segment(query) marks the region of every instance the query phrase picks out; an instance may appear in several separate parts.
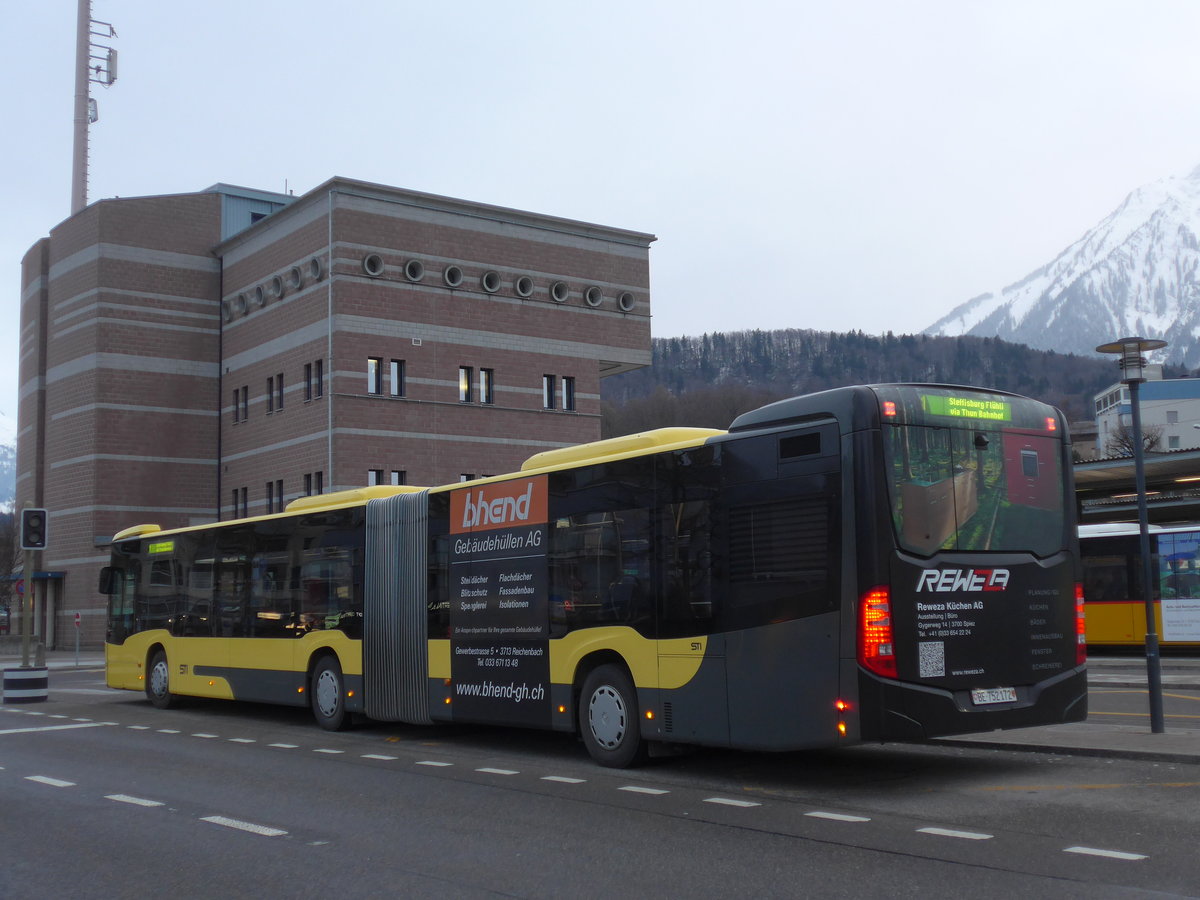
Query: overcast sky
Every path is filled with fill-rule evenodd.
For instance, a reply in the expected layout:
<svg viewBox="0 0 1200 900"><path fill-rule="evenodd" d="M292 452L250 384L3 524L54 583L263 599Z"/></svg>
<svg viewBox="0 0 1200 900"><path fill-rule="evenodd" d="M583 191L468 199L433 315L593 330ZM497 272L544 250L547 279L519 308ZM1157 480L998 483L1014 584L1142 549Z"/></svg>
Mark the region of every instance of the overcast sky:
<svg viewBox="0 0 1200 900"><path fill-rule="evenodd" d="M92 128L90 199L197 191L217 182L300 194L337 175L653 233L651 291L656 337L761 327L916 332L971 296L1009 284L1055 256L1142 184L1200 166L1200 2L1074 0L793 2L667 0L444 0L423 4L377 0L94 0L92 16L116 26L120 80L110 89L93 86L101 120ZM0 304L11 326L0 330L0 411L15 415L21 256L69 213L76 0L7 1L3 46L8 116L3 145Z"/></svg>

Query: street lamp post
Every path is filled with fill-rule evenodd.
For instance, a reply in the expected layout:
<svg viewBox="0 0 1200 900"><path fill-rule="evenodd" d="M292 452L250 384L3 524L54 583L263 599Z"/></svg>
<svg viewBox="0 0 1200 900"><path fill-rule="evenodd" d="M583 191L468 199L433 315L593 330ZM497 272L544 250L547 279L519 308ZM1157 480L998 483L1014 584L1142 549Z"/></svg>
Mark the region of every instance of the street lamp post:
<svg viewBox="0 0 1200 900"><path fill-rule="evenodd" d="M1144 453L1139 400L1139 388L1144 379L1145 358L1142 353L1166 347L1166 341L1136 337L1128 337L1096 347L1097 352L1119 355L1118 364L1122 371L1121 381L1129 386L1134 447L1135 477L1139 522L1140 552L1142 561L1141 584L1144 603L1146 626L1145 649L1152 734L1164 734L1164 727L1159 639L1155 620L1145 478Z"/></svg>

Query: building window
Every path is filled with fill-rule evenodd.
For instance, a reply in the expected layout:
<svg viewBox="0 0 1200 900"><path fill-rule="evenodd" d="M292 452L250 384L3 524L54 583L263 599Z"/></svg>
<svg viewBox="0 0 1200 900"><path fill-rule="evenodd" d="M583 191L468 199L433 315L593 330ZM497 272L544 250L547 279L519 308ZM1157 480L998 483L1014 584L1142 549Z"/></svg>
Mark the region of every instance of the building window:
<svg viewBox="0 0 1200 900"><path fill-rule="evenodd" d="M315 490L318 495L323 494L324 492L323 471L317 471L315 474Z"/></svg>
<svg viewBox="0 0 1200 900"><path fill-rule="evenodd" d="M276 393L275 400L275 409L280 412L284 407L284 382L283 373L278 373L275 379L275 389Z"/></svg>
<svg viewBox="0 0 1200 900"><path fill-rule="evenodd" d="M459 366L459 402L472 402L472 383L473 371L472 367L466 366Z"/></svg>
<svg viewBox="0 0 1200 900"><path fill-rule="evenodd" d="M482 404L494 404L494 370L490 368L481 368L479 371L479 399Z"/></svg>
<svg viewBox="0 0 1200 900"><path fill-rule="evenodd" d="M555 404L556 376L548 374L543 374L543 408L548 409L555 409Z"/></svg>
<svg viewBox="0 0 1200 900"><path fill-rule="evenodd" d="M305 363L304 368L305 402L313 400L313 389L312 380L313 368L311 363Z"/></svg>
<svg viewBox="0 0 1200 900"><path fill-rule="evenodd" d="M248 386L244 386L240 389L241 393L241 421L247 421L249 404L248 399Z"/></svg>
<svg viewBox="0 0 1200 900"><path fill-rule="evenodd" d="M562 382L561 401L563 410L575 410L576 406L575 399L575 378L572 376L562 376Z"/></svg>
<svg viewBox="0 0 1200 900"><path fill-rule="evenodd" d="M390 363L389 380L390 395L394 397L401 397L405 395L405 381L406 373L404 360L391 359Z"/></svg>
<svg viewBox="0 0 1200 900"><path fill-rule="evenodd" d="M369 469L367 475L367 486L377 486L383 484L384 469Z"/></svg>
<svg viewBox="0 0 1200 900"><path fill-rule="evenodd" d="M407 484L407 474L405 470L391 470L391 484L394 486L399 486Z"/></svg>
<svg viewBox="0 0 1200 900"><path fill-rule="evenodd" d="M232 517L236 518L240 517L244 518L248 516L248 489L244 487L232 489Z"/></svg>
<svg viewBox="0 0 1200 900"><path fill-rule="evenodd" d="M474 480L476 476L472 473L462 473L459 477L459 482L465 482Z"/></svg>
<svg viewBox="0 0 1200 900"><path fill-rule="evenodd" d="M304 489L304 496L311 496L312 494L313 481L311 473L305 473L303 477Z"/></svg>
<svg viewBox="0 0 1200 900"><path fill-rule="evenodd" d="M303 477L304 489L304 496L310 496L323 493L323 472L319 471L314 473L305 473Z"/></svg>
<svg viewBox="0 0 1200 900"><path fill-rule="evenodd" d="M232 393L232 397L233 401L232 406L232 412L233 424L238 424L240 420L240 396L239 389L235 388Z"/></svg>
<svg viewBox="0 0 1200 900"><path fill-rule="evenodd" d="M1179 414L1177 410L1168 410L1166 413L1166 420L1167 424L1178 424L1179 420Z"/></svg>
<svg viewBox="0 0 1200 900"><path fill-rule="evenodd" d="M382 380L383 376L382 365L382 358L370 357L367 361L367 389L369 394L378 395L382 393Z"/></svg>
<svg viewBox="0 0 1200 900"><path fill-rule="evenodd" d="M323 397L323 359L319 359L315 361L315 369L314 384L315 396L319 398Z"/></svg>
<svg viewBox="0 0 1200 900"><path fill-rule="evenodd" d="M273 376L269 376L267 379L266 395L267 403L267 413L269 414L274 411L274 399L275 393Z"/></svg>
<svg viewBox="0 0 1200 900"><path fill-rule="evenodd" d="M1168 449L1180 449L1180 436L1168 436Z"/></svg>
<svg viewBox="0 0 1200 900"><path fill-rule="evenodd" d="M283 485L282 479L266 482L267 514L284 512Z"/></svg>

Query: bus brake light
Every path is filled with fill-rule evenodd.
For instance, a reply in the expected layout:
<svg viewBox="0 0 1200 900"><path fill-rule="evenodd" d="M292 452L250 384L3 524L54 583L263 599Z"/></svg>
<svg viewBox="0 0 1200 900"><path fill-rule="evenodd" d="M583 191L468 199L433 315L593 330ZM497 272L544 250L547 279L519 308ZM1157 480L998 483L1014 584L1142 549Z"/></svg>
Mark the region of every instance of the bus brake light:
<svg viewBox="0 0 1200 900"><path fill-rule="evenodd" d="M1057 420L1053 417L1046 417L1045 422L1046 426L1046 430L1050 432L1055 432L1057 429Z"/></svg>
<svg viewBox="0 0 1200 900"><path fill-rule="evenodd" d="M858 646L859 663L874 674L889 678L898 678L898 673L894 651L893 630L890 608L890 591L885 585L868 590L862 597L860 603Z"/></svg>
<svg viewBox="0 0 1200 900"><path fill-rule="evenodd" d="M1076 659L1076 666L1085 664L1087 659L1086 628L1083 584L1078 581L1075 585L1076 631L1077 638Z"/></svg>

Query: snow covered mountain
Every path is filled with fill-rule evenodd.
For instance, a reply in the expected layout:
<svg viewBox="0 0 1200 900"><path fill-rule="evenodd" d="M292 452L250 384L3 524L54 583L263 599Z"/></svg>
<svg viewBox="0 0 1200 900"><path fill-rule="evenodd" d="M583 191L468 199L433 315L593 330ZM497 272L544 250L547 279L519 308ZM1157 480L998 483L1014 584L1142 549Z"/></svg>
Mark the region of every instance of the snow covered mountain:
<svg viewBox="0 0 1200 900"><path fill-rule="evenodd" d="M1170 346L1152 361L1180 363L1190 368L1200 367L1200 171L1199 167L1185 177L1170 177L1140 188L1128 196L1122 205L1048 264L1008 287L970 299L924 330L928 334L994 336L1046 350L1092 355L1096 346L1128 335L1167 340Z"/></svg>

